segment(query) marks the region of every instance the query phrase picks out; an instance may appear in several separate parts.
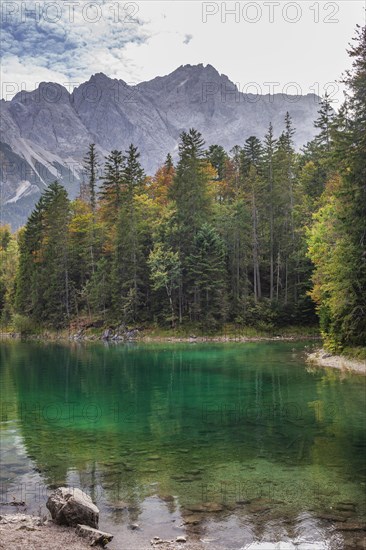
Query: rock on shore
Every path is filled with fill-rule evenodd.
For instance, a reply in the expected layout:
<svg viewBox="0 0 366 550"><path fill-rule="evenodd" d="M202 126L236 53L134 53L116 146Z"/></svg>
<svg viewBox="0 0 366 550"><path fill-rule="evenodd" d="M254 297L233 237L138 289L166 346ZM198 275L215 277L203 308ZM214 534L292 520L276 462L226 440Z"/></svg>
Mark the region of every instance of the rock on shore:
<svg viewBox="0 0 366 550"><path fill-rule="evenodd" d="M94 528L98 528L99 516L99 510L86 493L77 488L60 487L53 492L49 497L46 505L49 510L54 521L61 525L66 525L75 526L81 524Z"/></svg>
<svg viewBox="0 0 366 550"><path fill-rule="evenodd" d="M327 352L323 349L320 349L312 353L307 356L307 362L313 364L323 367L329 367L347 371L353 371L362 374L366 375L366 361L359 360L348 358L344 356L338 355L333 355Z"/></svg>

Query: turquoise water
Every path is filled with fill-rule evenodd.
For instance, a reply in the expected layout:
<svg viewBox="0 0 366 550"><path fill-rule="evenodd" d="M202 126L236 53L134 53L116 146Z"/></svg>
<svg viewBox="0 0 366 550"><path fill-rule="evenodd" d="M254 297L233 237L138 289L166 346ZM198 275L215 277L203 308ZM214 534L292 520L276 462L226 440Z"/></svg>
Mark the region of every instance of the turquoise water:
<svg viewBox="0 0 366 550"><path fill-rule="evenodd" d="M243 548L256 541L313 539L314 548L341 548L340 535L331 529L324 516L332 514L349 521L363 521L366 516L365 497L365 378L331 369L310 368L304 361L305 343L190 344L68 345L10 342L1 344L1 420L2 454L1 465L2 501L23 500L28 511L45 511L46 496L56 485L80 486L93 497L101 511L101 525L116 534L115 548L138 546L153 536L172 538L182 533L226 547ZM140 529L130 530L131 523L137 523Z"/></svg>

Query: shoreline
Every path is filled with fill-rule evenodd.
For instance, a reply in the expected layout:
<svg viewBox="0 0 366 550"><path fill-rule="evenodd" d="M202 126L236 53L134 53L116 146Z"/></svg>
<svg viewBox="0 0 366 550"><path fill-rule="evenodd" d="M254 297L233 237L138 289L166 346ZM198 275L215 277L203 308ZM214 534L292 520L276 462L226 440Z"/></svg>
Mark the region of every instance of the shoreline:
<svg viewBox="0 0 366 550"><path fill-rule="evenodd" d="M334 368L346 372L354 372L362 375L366 375L366 361L354 359L345 356L339 355L334 355L327 352L323 349L319 349L314 352L308 354L306 359L307 363L321 367L326 368Z"/></svg>
<svg viewBox="0 0 366 550"><path fill-rule="evenodd" d="M27 550L63 550L66 548L69 550L85 550L90 549L91 545L89 541L79 536L76 531L75 527L69 526L61 526L48 517L40 517L35 515L23 513L3 514L0 517L0 549L15 548L27 548ZM185 541L171 540L166 540L156 537L137 546L133 545L133 539L127 541L128 547L134 550L150 550L154 548L161 550L207 550L207 545L198 540L191 540L184 536ZM113 540L104 547L113 550L118 549ZM215 547L210 545L210 550L215 550ZM100 544L96 548L104 548Z"/></svg>
<svg viewBox="0 0 366 550"><path fill-rule="evenodd" d="M27 550L74 550L86 550L94 545L87 539L79 535L75 527L59 525L47 516L42 517L30 514L18 513L13 514L4 514L0 516L0 549L13 549L27 548ZM157 536L147 540L138 542L129 537L125 540L126 546L132 550L224 550L222 543L217 545L215 539L203 539L196 535L187 533L183 536L179 535L172 539L163 539ZM346 517L335 514L325 514L316 516L322 523L322 528L331 525L342 538L345 548L365 549L364 534L366 530L366 524L361 521L353 521ZM277 548L279 542L274 533L273 540L258 540L254 537L248 544L250 548L259 546L263 548ZM120 548L120 541L113 540L104 546L99 545L95 547L116 550Z"/></svg>
<svg viewBox="0 0 366 550"><path fill-rule="evenodd" d="M113 344L132 343L240 343L271 342L314 341L320 341L322 336L315 334L301 334L263 335L228 334L218 335L191 335L187 336L183 335L156 335L142 332L137 335L132 337L118 336L114 336L106 338L102 336L93 334L70 334L63 332L58 333L45 331L45 333L23 336L19 333L13 332L0 332L0 340L18 340L29 341L52 342L87 343L94 343L99 342Z"/></svg>
<svg viewBox="0 0 366 550"><path fill-rule="evenodd" d="M104 339L103 335L79 333L72 335L62 330L58 333L45 331L41 334L23 336L19 333L11 332L0 332L0 341L16 341L50 343L78 344L99 343L114 345L130 343L152 344L157 343L177 344L182 343L222 343L235 344L275 342L282 342L321 341L321 336L314 334L302 334L260 335L255 336L230 334L226 335L211 335L197 336L193 334L189 336L179 335L164 335L144 334L142 330L130 337L115 335ZM354 372L366 376L366 360L360 360L346 356L330 354L321 347L306 355L306 363L324 368L334 368L346 372Z"/></svg>

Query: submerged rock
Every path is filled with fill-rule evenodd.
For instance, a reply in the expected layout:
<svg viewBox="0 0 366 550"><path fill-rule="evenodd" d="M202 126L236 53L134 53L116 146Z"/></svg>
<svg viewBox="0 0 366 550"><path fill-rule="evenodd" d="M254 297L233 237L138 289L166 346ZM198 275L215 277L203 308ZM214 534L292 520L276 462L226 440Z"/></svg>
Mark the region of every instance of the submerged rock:
<svg viewBox="0 0 366 550"><path fill-rule="evenodd" d="M164 501L165 502L174 502L174 496L169 494L158 494L158 498Z"/></svg>
<svg viewBox="0 0 366 550"><path fill-rule="evenodd" d="M49 510L54 521L59 524L64 525L70 525L74 526L78 524L86 525L94 528L98 528L99 515L99 511L97 507L86 493L77 488L60 487L53 492L48 499L46 505Z"/></svg>
<svg viewBox="0 0 366 550"><path fill-rule="evenodd" d="M76 528L76 532L79 536L84 538L91 542L91 546L100 545L104 547L113 539L113 535L109 533L103 532L93 528L87 525L78 524Z"/></svg>
<svg viewBox="0 0 366 550"><path fill-rule="evenodd" d="M198 504L190 506L187 507L187 510L191 512L200 513L216 513L221 512L224 510L224 506L222 504L218 503L210 502L205 502L207 503Z"/></svg>
<svg viewBox="0 0 366 550"><path fill-rule="evenodd" d="M193 515L191 515L184 517L183 522L186 525L197 525L202 522L202 518L201 516L192 514Z"/></svg>

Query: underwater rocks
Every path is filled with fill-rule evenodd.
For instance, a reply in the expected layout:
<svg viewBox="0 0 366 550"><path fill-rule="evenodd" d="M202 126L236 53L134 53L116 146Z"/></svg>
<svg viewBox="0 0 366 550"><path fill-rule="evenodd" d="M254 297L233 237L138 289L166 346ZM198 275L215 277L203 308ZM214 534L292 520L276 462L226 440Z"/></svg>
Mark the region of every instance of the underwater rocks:
<svg viewBox="0 0 366 550"><path fill-rule="evenodd" d="M113 539L113 535L105 532L100 531L89 526L85 525L78 524L76 528L76 532L79 536L88 540L91 544L91 546L99 545L104 547Z"/></svg>

